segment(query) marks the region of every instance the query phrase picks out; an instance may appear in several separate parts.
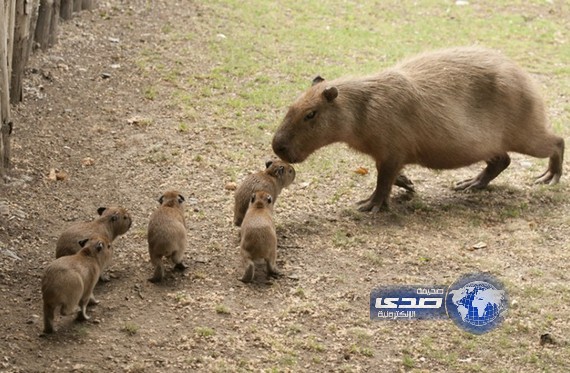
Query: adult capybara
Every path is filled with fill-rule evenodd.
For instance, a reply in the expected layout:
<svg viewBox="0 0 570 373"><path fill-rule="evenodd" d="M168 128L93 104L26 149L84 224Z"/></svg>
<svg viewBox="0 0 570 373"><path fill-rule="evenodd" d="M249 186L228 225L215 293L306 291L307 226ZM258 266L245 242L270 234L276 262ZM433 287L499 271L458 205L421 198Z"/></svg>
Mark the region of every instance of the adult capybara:
<svg viewBox="0 0 570 373"><path fill-rule="evenodd" d="M241 236L240 251L243 265L245 272L240 280L247 283L253 281L255 270L254 260L264 259L266 263L268 276L279 276L280 272L277 269L276 262L277 240L276 232L272 214L274 201L271 195L264 191L257 191L251 195L248 209L245 215L241 229Z"/></svg>
<svg viewBox="0 0 570 373"><path fill-rule="evenodd" d="M44 316L44 333L52 333L55 312L59 307L61 315L68 315L74 312L79 304L80 310L77 316L77 320L88 320L89 318L86 313L87 304L93 299L93 289L100 275L101 269L110 256L109 243L106 237L96 236L89 239L84 239L77 243L82 249L74 254L61 257L49 264L42 279L42 292Z"/></svg>
<svg viewBox="0 0 570 373"><path fill-rule="evenodd" d="M403 167L408 164L417 164L434 169L452 169L470 165L483 160L488 164L479 176L456 184L456 190L477 189L483 188L510 164L509 152L513 151L541 158L550 157L548 168L535 182L557 184L562 174L564 141L548 128L543 99L529 75L513 62L498 52L478 47L458 47L419 55L375 75L357 78L342 78L330 81L317 77L312 86L291 105L272 142L273 151L282 159L290 163L302 162L317 149L335 142L346 142L350 147L374 157L378 173L376 189L368 199L359 202L361 211L376 211L387 207L391 188Z"/></svg>
<svg viewBox="0 0 570 373"><path fill-rule="evenodd" d="M56 244L56 258L74 254L81 250L81 246L77 243L84 239L96 236L104 237L110 244L119 236L125 234L130 228L132 224L132 220L131 216L127 210L121 207L99 207L96 212L101 216L92 221L86 221L76 222L67 227L65 231L59 237ZM103 264L101 275L101 281L108 281L109 277L103 271L110 265L113 249L111 245L107 263Z"/></svg>
<svg viewBox="0 0 570 373"><path fill-rule="evenodd" d="M237 189L234 196L235 200L234 209L234 224L240 227L249 205L252 193L259 191L265 191L273 197L274 204L282 189L289 186L294 180L296 174L294 168L289 164L280 160L275 159L266 161L266 169L247 176Z"/></svg>
<svg viewBox="0 0 570 373"><path fill-rule="evenodd" d="M182 261L186 247L187 238L183 204L185 198L177 191L171 190L164 193L159 199L160 206L151 215L148 226L148 234L147 239L150 259L154 269L153 277L149 278L149 281L155 283L162 281L164 274L164 266L162 262L163 257L170 258L175 265L175 269L182 271L187 268Z"/></svg>

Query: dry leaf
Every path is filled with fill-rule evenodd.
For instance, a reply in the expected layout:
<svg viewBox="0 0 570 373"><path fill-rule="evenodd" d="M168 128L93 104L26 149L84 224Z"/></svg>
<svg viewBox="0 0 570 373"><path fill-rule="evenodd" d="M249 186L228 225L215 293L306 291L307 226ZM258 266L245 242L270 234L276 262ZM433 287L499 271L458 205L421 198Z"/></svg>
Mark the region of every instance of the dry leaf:
<svg viewBox="0 0 570 373"><path fill-rule="evenodd" d="M370 172L369 171L368 169L363 167L358 167L360 168L357 168L354 172L360 175L366 175Z"/></svg>

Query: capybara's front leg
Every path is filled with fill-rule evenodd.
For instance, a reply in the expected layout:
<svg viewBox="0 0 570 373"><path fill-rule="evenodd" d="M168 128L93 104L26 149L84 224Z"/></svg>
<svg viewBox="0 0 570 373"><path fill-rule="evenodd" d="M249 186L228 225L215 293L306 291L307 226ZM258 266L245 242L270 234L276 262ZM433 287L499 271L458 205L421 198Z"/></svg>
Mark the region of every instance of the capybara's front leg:
<svg viewBox="0 0 570 373"><path fill-rule="evenodd" d="M378 172L376 189L375 190L368 200L362 201L358 209L360 211L365 212L370 211L374 213L384 210L389 210L388 202L392 186L394 183L399 173L401 167L398 163L386 161L381 164L377 162L377 170Z"/></svg>

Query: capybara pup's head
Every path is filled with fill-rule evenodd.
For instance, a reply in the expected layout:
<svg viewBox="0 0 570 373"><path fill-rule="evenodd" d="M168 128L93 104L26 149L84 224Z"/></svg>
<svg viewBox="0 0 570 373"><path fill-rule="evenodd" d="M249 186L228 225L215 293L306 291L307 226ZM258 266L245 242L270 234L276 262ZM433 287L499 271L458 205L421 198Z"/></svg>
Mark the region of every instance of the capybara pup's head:
<svg viewBox="0 0 570 373"><path fill-rule="evenodd" d="M162 205L160 206L177 207L181 207L182 203L186 200L185 199L180 192L173 190L172 190L165 192L158 200L158 202Z"/></svg>
<svg viewBox="0 0 570 373"><path fill-rule="evenodd" d="M287 187L294 181L296 174L295 170L292 165L284 161L276 159L266 161L266 173L274 177L280 181L283 188Z"/></svg>
<svg viewBox="0 0 570 373"><path fill-rule="evenodd" d="M113 232L115 237L123 234L127 232L130 228L132 224L132 220L131 216L127 210L121 207L100 207L97 211L100 216L100 220L105 221L111 228Z"/></svg>

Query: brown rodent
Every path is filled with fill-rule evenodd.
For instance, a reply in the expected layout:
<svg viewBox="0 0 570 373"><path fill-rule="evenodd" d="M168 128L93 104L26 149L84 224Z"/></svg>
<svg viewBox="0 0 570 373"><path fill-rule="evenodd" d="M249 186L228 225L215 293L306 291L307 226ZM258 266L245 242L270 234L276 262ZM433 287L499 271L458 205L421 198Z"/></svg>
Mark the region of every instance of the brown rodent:
<svg viewBox="0 0 570 373"><path fill-rule="evenodd" d="M178 191L166 191L159 199L160 206L152 213L148 226L148 246L151 262L155 269L153 277L148 280L152 282L160 282L164 276L164 266L162 262L162 257L169 257L175 265L175 269L183 271L186 267L182 262L183 255L186 247L186 230L183 206L184 198Z"/></svg>
<svg viewBox="0 0 570 373"><path fill-rule="evenodd" d="M254 261L258 259L265 259L267 266L267 274L270 276L279 276L281 272L277 271L276 262L277 238L272 215L274 201L271 195L264 191L257 191L251 195L250 202L241 227L241 240L240 249L243 265L245 272L240 281L247 282L253 281L255 269Z"/></svg>
<svg viewBox="0 0 570 373"><path fill-rule="evenodd" d="M83 249L72 255L68 255L58 258L48 265L42 279L42 291L44 318L44 333L50 333L54 332L53 323L56 309L60 307L60 314L68 315L76 311L79 304L80 310L77 316L77 320L88 320L86 309L88 303L93 297L93 289L100 275L101 269L110 254L109 243L106 237L95 236L89 239L84 239L77 243Z"/></svg>
<svg viewBox="0 0 570 373"><path fill-rule="evenodd" d="M335 142L345 142L351 147L374 158L378 172L376 189L368 199L359 202L361 211L376 211L387 207L392 184L406 164L417 164L434 169L454 169L485 160L487 167L476 177L456 184L456 190L477 189L483 188L510 164L509 152L517 152L540 158L550 157L548 168L535 182L556 184L561 176L565 142L548 128L543 100L531 77L513 62L497 52L479 47L458 47L419 55L375 75L358 78L345 78L329 81L316 77L312 86L291 105L272 142L273 151L282 159L292 163L304 161L310 154L322 147Z"/></svg>
<svg viewBox="0 0 570 373"><path fill-rule="evenodd" d="M259 191L264 191L271 195L274 203L283 188L287 187L294 181L296 173L294 169L289 163L276 159L266 161L266 169L253 174L248 175L235 192L234 219L235 226L241 226L243 220L249 205L252 193Z"/></svg>
<svg viewBox="0 0 570 373"><path fill-rule="evenodd" d="M110 244L119 236L127 232L132 224L132 219L127 210L121 207L101 207L96 210L100 216L94 220L89 222L77 222L70 225L60 236L56 244L56 258L77 253L81 248L77 242L95 236L100 236L105 238ZM109 265L112 258L113 249L111 245L108 260L101 268L101 281L107 281L110 279L103 272Z"/></svg>

